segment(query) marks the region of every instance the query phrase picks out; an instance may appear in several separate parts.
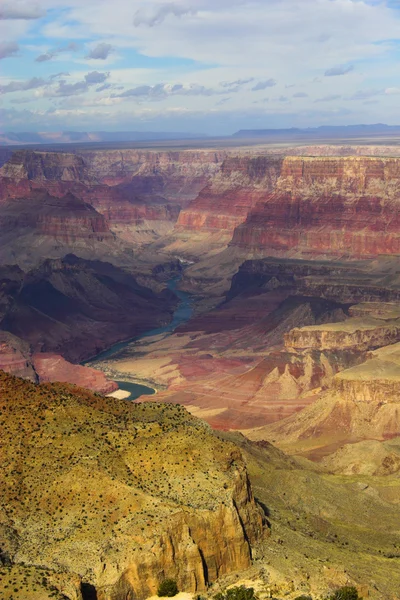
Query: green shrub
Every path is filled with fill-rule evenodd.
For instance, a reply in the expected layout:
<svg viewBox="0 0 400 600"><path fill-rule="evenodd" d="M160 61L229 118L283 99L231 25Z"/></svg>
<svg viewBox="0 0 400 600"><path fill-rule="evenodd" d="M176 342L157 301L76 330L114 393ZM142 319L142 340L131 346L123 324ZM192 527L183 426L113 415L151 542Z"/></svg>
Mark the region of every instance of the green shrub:
<svg viewBox="0 0 400 600"><path fill-rule="evenodd" d="M358 592L356 588L352 586L344 586L336 591L330 598L329 600L362 600L362 599L358 594Z"/></svg>
<svg viewBox="0 0 400 600"><path fill-rule="evenodd" d="M257 600L253 588L247 588L243 585L239 587L234 587L227 590L223 593L219 593L214 596L214 600Z"/></svg>
<svg viewBox="0 0 400 600"><path fill-rule="evenodd" d="M177 595L179 591L177 585L176 581L172 579L167 579L160 583L157 593L158 597L173 597Z"/></svg>

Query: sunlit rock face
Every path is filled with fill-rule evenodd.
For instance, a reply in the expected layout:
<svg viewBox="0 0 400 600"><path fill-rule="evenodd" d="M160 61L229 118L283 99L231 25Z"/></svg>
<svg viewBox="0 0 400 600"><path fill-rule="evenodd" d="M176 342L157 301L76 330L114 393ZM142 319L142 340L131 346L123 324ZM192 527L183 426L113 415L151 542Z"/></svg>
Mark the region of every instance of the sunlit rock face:
<svg viewBox="0 0 400 600"><path fill-rule="evenodd" d="M97 596L105 600L122 600L132 597L143 599L155 594L161 581L168 577L176 579L180 589L190 592L202 591L217 578L231 572L248 568L251 564L252 545L264 535L263 512L255 503L242 456L237 447L216 437L205 423L189 415L183 408L158 404L142 405L105 398L65 385L44 384L40 386L0 373L0 402L3 423L0 450L2 454L0 504L8 508L2 523L2 550L14 565L32 564L49 570L49 576L59 573L74 574L97 589ZM15 486L24 486L24 496L15 496Z"/></svg>
<svg viewBox="0 0 400 600"><path fill-rule="evenodd" d="M351 258L368 258L383 254L397 254L400 249L399 220L397 216L400 185L400 158L355 157L286 157L283 162L280 176L272 193L256 206L249 214L245 223L237 228L231 244L244 248L267 252L276 255L295 252L305 256L347 256Z"/></svg>

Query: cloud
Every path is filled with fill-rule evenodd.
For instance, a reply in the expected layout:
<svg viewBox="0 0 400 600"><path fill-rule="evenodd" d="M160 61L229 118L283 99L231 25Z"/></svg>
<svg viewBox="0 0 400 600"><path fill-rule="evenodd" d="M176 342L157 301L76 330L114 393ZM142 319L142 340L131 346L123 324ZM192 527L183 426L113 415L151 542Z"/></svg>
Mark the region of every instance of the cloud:
<svg viewBox="0 0 400 600"><path fill-rule="evenodd" d="M91 86L103 83L106 81L110 74L109 72L105 73L101 73L97 71L86 73L83 80L73 83L68 83L64 80L60 80L56 88L50 86L43 95L46 97L69 97L83 94L89 91Z"/></svg>
<svg viewBox="0 0 400 600"><path fill-rule="evenodd" d="M113 46L110 44L103 42L101 43L100 43L96 46L88 53L86 57L87 59L100 60L106 60L111 52L113 51Z"/></svg>
<svg viewBox="0 0 400 600"><path fill-rule="evenodd" d="M171 96L209 96L225 94L230 94L233 90L229 88L227 89L217 89L209 88L205 86L197 84L191 84L187 85L179 84L165 84L161 83L152 86L146 85L139 86L124 91L120 94L111 96L115 98L145 98L151 100L161 100Z"/></svg>
<svg viewBox="0 0 400 600"><path fill-rule="evenodd" d="M37 62L45 62L51 60L55 55L52 53L45 53L43 54L38 56L35 60Z"/></svg>
<svg viewBox="0 0 400 600"><path fill-rule="evenodd" d="M46 62L51 60L55 57L62 53L69 52L76 52L79 48L77 44L72 42L66 46L57 48L53 50L40 55L35 59L35 62Z"/></svg>
<svg viewBox="0 0 400 600"><path fill-rule="evenodd" d="M0 43L0 59L2 59L15 56L18 52L19 51L19 47L17 43L13 42L8 42L4 43Z"/></svg>
<svg viewBox="0 0 400 600"><path fill-rule="evenodd" d="M354 70L354 66L352 65L340 65L342 66L337 66L329 69L325 71L324 75L327 77L338 76L344 75Z"/></svg>
<svg viewBox="0 0 400 600"><path fill-rule="evenodd" d="M400 94L400 88L392 87L388 88L386 88L384 93L386 94L384 95L395 95Z"/></svg>
<svg viewBox="0 0 400 600"><path fill-rule="evenodd" d="M221 106L225 104L232 99L229 97L225 97L227 98L221 98L216 104L216 106Z"/></svg>
<svg viewBox="0 0 400 600"><path fill-rule="evenodd" d="M221 86L225 88L236 87L240 87L247 84L255 80L252 76L251 78L245 79L239 79L235 81L229 82L223 82L222 81Z"/></svg>
<svg viewBox="0 0 400 600"><path fill-rule="evenodd" d="M105 84L95 89L96 92L101 92L109 89L113 87L112 84L106 83Z"/></svg>
<svg viewBox="0 0 400 600"><path fill-rule="evenodd" d="M270 87L274 87L277 83L278 82L274 79L271 78L265 81L261 81L251 88L251 91L259 91L264 90Z"/></svg>
<svg viewBox="0 0 400 600"><path fill-rule="evenodd" d="M36 77L34 77L29 80L25 81L12 81L5 85L0 85L0 94L4 94L35 89L46 86L48 83L48 81Z"/></svg>
<svg viewBox="0 0 400 600"><path fill-rule="evenodd" d="M50 97L66 97L81 94L87 92L89 88L87 81L81 81L71 84L65 82L65 80L61 80L59 83L57 88L46 91L45 96Z"/></svg>
<svg viewBox="0 0 400 600"><path fill-rule="evenodd" d="M293 95L293 98L307 98L308 96L308 94L303 92L298 92Z"/></svg>
<svg viewBox="0 0 400 600"><path fill-rule="evenodd" d="M118 95L113 96L115 97L126 98L130 97L134 97L138 98L143 97L165 97L166 95L164 87L162 84L159 84L155 86L142 85L144 86L139 86L127 90Z"/></svg>
<svg viewBox="0 0 400 600"><path fill-rule="evenodd" d="M85 80L88 85L91 85L104 83L109 76L110 74L109 72L103 73L101 73L97 71L93 71L85 75Z"/></svg>
<svg viewBox="0 0 400 600"><path fill-rule="evenodd" d="M194 15L197 11L191 8L185 8L173 3L168 3L161 6L153 12L140 9L136 11L133 22L134 26L138 27L141 25L146 25L149 27L153 27L160 24L169 16L181 17L189 14Z"/></svg>
<svg viewBox="0 0 400 600"><path fill-rule="evenodd" d="M318 103L323 102L328 102L340 99L342 95L338 95L334 94L335 95L328 95L321 98L316 99L314 102Z"/></svg>
<svg viewBox="0 0 400 600"><path fill-rule="evenodd" d="M38 5L26 2L25 4L19 5L15 2L8 2L2 3L2 6L0 8L0 20L32 20L40 18L46 14Z"/></svg>
<svg viewBox="0 0 400 600"><path fill-rule="evenodd" d="M60 77L63 77L70 76L70 73L68 72L61 72L54 74L49 77L50 82L51 81Z"/></svg>
<svg viewBox="0 0 400 600"><path fill-rule="evenodd" d="M368 90L359 90L355 92L352 96L347 99L351 100L366 100L378 95L380 95L385 92L383 91L385 90L372 89Z"/></svg>

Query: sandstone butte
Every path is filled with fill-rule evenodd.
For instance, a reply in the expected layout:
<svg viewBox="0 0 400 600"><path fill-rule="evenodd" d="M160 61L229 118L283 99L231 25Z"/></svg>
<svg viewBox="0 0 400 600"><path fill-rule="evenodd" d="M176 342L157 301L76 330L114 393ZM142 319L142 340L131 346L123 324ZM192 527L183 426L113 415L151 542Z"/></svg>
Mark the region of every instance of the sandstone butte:
<svg viewBox="0 0 400 600"><path fill-rule="evenodd" d="M47 570L47 581L61 594L66 586L69 600L80 599L81 582L94 586L99 600L120 600L130 597L142 599L154 594L160 582L168 576L176 579L180 588L190 592L203 591L208 583L230 572L248 568L251 563L251 546L264 535L263 513L255 503L242 456L238 448L231 443L218 439L204 423L189 415L183 408L157 404L138 405L94 395L84 390L56 384L37 385L0 372L2 434L0 442L1 466L1 555L3 564L34 565Z"/></svg>

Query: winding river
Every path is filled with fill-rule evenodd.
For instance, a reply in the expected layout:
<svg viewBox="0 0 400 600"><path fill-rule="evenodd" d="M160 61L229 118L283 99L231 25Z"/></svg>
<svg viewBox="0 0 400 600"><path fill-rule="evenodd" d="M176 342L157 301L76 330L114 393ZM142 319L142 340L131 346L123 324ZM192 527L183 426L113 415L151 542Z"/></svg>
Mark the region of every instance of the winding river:
<svg viewBox="0 0 400 600"><path fill-rule="evenodd" d="M134 342L144 338L164 334L170 334L180 325L190 320L193 313L193 296L178 289L177 286L182 276L180 275L170 279L167 283L167 288L177 296L180 302L173 315L172 321L167 325L147 331L142 335L124 342L119 342L108 349L100 353L89 361L93 367L97 361L101 361L112 358L116 354L120 352L126 347ZM129 400L134 400L142 395L150 395L155 393L154 389L143 385L124 381L116 381L120 389L130 393Z"/></svg>

